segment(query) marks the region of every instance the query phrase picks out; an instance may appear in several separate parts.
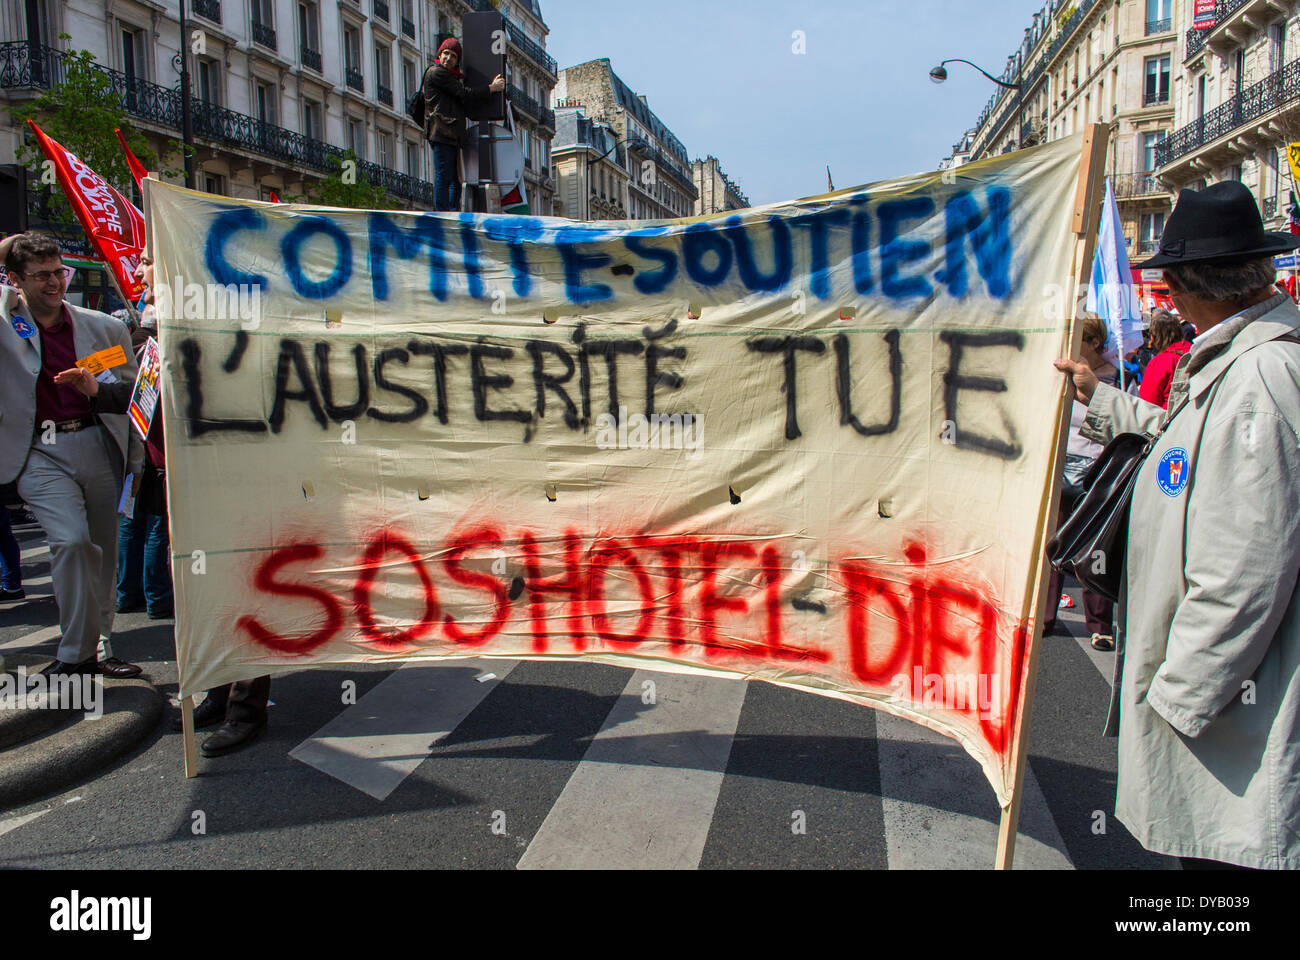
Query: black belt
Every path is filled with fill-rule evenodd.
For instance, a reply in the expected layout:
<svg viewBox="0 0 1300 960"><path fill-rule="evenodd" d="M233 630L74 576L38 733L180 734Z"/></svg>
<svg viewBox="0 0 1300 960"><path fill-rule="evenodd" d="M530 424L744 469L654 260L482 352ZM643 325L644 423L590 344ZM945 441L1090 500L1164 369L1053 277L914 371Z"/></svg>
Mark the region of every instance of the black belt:
<svg viewBox="0 0 1300 960"><path fill-rule="evenodd" d="M75 432L90 427L98 425L98 421L96 417L90 414L88 414L76 419L53 422L56 432Z"/></svg>

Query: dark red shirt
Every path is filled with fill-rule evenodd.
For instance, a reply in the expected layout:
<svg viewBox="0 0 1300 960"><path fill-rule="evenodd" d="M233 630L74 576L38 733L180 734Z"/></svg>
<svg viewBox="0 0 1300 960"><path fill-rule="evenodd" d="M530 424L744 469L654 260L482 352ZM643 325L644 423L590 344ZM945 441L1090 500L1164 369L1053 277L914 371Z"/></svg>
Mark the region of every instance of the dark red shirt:
<svg viewBox="0 0 1300 960"><path fill-rule="evenodd" d="M76 366L77 361L73 322L70 312L65 304L60 322L53 327L41 329L42 368L36 384L35 396L37 428L48 419L57 422L81 418L90 412L89 399L73 387L55 384L53 379L56 374Z"/></svg>

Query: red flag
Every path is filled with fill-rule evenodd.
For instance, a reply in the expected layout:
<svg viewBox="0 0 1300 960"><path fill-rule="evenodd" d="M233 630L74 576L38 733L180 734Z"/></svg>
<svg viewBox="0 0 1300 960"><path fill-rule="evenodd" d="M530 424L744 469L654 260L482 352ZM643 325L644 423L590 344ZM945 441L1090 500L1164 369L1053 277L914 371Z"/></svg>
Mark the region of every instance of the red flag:
<svg viewBox="0 0 1300 960"><path fill-rule="evenodd" d="M120 130L115 127L115 132L123 149L133 177L138 188L143 191L142 181L147 177L148 170L129 147Z"/></svg>
<svg viewBox="0 0 1300 960"><path fill-rule="evenodd" d="M274 190L269 190L269 199L271 203L278 204L282 203L282 202Z"/></svg>
<svg viewBox="0 0 1300 960"><path fill-rule="evenodd" d="M133 279L145 242L145 226L142 212L73 154L45 134L32 120L27 118L42 149L54 166L57 177L84 231L112 273L124 298L130 302L138 300L144 288Z"/></svg>

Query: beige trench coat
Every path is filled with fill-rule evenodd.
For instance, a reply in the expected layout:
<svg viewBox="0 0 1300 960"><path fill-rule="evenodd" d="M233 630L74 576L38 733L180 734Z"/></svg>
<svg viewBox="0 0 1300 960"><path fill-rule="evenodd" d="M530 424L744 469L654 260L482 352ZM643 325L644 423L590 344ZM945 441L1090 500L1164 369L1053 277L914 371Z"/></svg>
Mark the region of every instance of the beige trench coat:
<svg viewBox="0 0 1300 960"><path fill-rule="evenodd" d="M1276 297L1216 326L1177 366L1168 410L1189 397L1139 472L1132 500L1126 578L1111 725L1118 706L1118 782L1116 816L1145 847L1158 853L1211 859L1260 868L1300 868L1300 604L1296 597L1300 562L1300 343L1274 340L1300 334L1300 312L1286 297ZM1104 444L1120 432L1156 432L1166 412L1103 384L1093 396L1082 433Z"/></svg>

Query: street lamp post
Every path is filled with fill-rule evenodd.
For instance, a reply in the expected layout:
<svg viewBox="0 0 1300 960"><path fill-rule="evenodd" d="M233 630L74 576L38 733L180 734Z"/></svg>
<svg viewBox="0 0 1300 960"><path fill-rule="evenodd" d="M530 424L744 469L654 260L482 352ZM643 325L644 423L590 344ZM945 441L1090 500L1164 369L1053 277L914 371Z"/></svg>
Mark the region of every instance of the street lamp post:
<svg viewBox="0 0 1300 960"><path fill-rule="evenodd" d="M1002 81L971 61L959 58L946 59L931 70L929 75L935 83L943 83L948 77L946 64L956 62L964 63L971 66L991 81L1001 87L1017 91L1018 103L1016 137L1017 148L1023 147L1024 122L1023 118L1024 112L1023 70L1024 58L1022 49L1017 56L1017 80L1013 83Z"/></svg>

